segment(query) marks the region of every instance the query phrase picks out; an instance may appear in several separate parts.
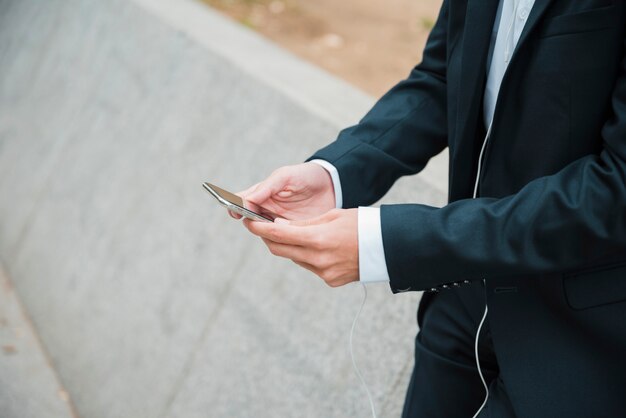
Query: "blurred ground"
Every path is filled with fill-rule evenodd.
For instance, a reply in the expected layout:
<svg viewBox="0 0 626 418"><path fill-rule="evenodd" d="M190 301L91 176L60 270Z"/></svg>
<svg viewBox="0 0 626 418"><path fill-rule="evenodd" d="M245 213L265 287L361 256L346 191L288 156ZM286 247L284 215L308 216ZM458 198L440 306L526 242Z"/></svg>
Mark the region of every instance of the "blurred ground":
<svg viewBox="0 0 626 418"><path fill-rule="evenodd" d="M438 0L217 0L202 0L208 4L267 37L299 56L318 65L378 98L398 81L406 76L412 67L419 62L428 34L434 23L442 1Z"/></svg>
<svg viewBox="0 0 626 418"><path fill-rule="evenodd" d="M81 418L253 418L285 417L338 418L367 416L370 407L351 365L347 337L363 293L358 285L332 289L292 262L269 255L263 244L225 214L199 186L206 179L236 191L255 183L279 166L301 161L334 138L338 130L355 122L373 103L369 96L322 71L195 0L0 0L0 263L6 267L6 280L0 276L0 418L70 418L73 407ZM355 332L355 357L369 385L380 417L399 417L413 362L418 292L393 295L386 284L368 287L368 301ZM435 159L420 176L400 179L382 203L417 202L435 206L445 205L447 162Z"/></svg>
<svg viewBox="0 0 626 418"><path fill-rule="evenodd" d="M35 418L43 417L50 418L75 418L68 392L63 388L41 344L14 291L13 285L5 273L4 267L0 263L0 416L4 418L8 417Z"/></svg>

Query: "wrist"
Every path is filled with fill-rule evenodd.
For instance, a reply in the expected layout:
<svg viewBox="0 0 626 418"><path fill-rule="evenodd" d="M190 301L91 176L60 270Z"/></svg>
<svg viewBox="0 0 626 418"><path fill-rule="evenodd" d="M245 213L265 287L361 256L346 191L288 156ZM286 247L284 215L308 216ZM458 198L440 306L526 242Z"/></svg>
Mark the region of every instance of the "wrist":
<svg viewBox="0 0 626 418"><path fill-rule="evenodd" d="M324 193L328 192L333 198L335 208L342 208L343 206L341 184L339 174L335 166L324 160L317 159L307 162L306 164L310 163L322 168L325 173L324 180L325 183L324 188Z"/></svg>

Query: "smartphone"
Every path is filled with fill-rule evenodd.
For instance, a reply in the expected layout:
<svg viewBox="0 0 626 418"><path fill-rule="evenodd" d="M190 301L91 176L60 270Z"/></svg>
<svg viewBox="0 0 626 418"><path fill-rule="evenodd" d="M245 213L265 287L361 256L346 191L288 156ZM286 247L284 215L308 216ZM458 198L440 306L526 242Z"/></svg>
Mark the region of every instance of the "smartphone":
<svg viewBox="0 0 626 418"><path fill-rule="evenodd" d="M242 216L255 221L269 222L273 222L277 215L273 214L273 213L262 208L262 213L255 212L244 207L244 203L242 198L232 193L218 187L207 182L203 182L204 189L212 195L223 206L229 210Z"/></svg>

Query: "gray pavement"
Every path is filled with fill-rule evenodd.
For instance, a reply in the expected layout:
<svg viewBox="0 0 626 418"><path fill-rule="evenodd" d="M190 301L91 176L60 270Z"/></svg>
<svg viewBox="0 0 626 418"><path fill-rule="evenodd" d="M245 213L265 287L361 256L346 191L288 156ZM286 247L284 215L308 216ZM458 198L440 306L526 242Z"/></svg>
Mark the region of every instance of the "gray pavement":
<svg viewBox="0 0 626 418"><path fill-rule="evenodd" d="M0 0L0 256L41 342L39 372L53 376L41 385L3 359L0 374L12 375L13 386L1 381L0 416L9 418L29 416L19 400L30 393L41 394L42 405L51 405L62 383L79 417L367 417L368 404L352 371L348 351L348 331L361 299L360 287L328 288L317 278L286 261L271 257L265 248L212 202L199 185L205 179L236 191L259 180L279 166L299 162L335 137L339 129L357 120L372 103L372 99L196 3L186 0L152 0L92 2L87 0ZM356 354L382 417L398 416L411 367L417 294L392 295L385 284L373 287L355 336ZM419 202L441 205L445 200L445 156L432 163L423 176L400 180L385 202ZM52 384L55 372L61 383Z"/></svg>
<svg viewBox="0 0 626 418"><path fill-rule="evenodd" d="M0 265L0 416L8 418L38 418L42 417L51 418L73 418L69 396L58 380L54 370L49 363L28 319L25 315L13 289L11 282Z"/></svg>

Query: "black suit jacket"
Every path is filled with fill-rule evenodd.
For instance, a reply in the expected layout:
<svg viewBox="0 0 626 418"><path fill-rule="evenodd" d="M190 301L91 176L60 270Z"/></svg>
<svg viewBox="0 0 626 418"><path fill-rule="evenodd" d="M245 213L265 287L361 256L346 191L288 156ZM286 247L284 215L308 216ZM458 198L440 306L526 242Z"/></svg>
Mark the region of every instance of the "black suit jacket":
<svg viewBox="0 0 626 418"><path fill-rule="evenodd" d="M489 320L502 378L519 417L626 417L626 68L625 47L626 7L623 0L537 0L503 79L489 141L484 153L478 198L471 199L485 130L481 112L488 49L498 0L445 0L424 52L423 60L407 78L390 90L358 124L341 132L337 140L311 157L327 160L337 167L341 180L345 208L372 204L384 195L398 177L418 173L432 156L448 146L450 158L449 177L449 204L441 209L418 204L382 205L381 216L384 250L393 291L424 290L465 279L486 281Z"/></svg>

